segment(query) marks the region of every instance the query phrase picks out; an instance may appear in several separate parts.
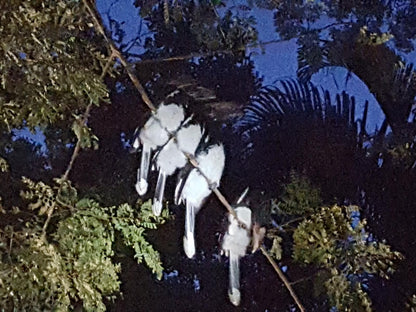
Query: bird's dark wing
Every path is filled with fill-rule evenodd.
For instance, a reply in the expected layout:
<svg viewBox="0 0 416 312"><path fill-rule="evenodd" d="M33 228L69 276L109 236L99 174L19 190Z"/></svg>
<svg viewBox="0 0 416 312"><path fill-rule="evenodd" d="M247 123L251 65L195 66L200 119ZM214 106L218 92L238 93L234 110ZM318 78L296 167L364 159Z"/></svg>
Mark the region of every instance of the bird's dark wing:
<svg viewBox="0 0 416 312"><path fill-rule="evenodd" d="M177 177L177 185L175 189L174 200L175 205L179 205L180 204L180 200L185 183L190 173L194 167L188 162L185 167L180 170Z"/></svg>

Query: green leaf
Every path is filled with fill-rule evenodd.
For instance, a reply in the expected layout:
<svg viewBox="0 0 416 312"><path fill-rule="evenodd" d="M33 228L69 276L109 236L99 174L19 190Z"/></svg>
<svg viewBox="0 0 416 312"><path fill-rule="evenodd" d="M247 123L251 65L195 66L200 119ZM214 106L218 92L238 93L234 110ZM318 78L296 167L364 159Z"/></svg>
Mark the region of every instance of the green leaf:
<svg viewBox="0 0 416 312"><path fill-rule="evenodd" d="M271 255L278 260L280 260L282 257L282 245L281 247L282 238L278 236L274 237L272 246L270 250Z"/></svg>
<svg viewBox="0 0 416 312"><path fill-rule="evenodd" d="M400 253L392 251L389 246L369 239L364 227L365 221L354 220L354 228L352 225L353 221L352 217L360 209L356 206L339 206L335 205L331 207L323 207L299 224L293 235L294 244L293 249L293 256L294 260L304 264L314 264L327 272L331 272L331 276L324 282L331 305L342 311L371 311L371 301L359 281L367 274L377 274L383 278L387 278L393 272L396 262L403 258Z"/></svg>
<svg viewBox="0 0 416 312"><path fill-rule="evenodd" d="M218 6L218 5L222 4L222 0L211 0L211 2L214 6Z"/></svg>
<svg viewBox="0 0 416 312"><path fill-rule="evenodd" d="M6 172L10 169L9 168L7 161L4 158L0 157L0 172Z"/></svg>

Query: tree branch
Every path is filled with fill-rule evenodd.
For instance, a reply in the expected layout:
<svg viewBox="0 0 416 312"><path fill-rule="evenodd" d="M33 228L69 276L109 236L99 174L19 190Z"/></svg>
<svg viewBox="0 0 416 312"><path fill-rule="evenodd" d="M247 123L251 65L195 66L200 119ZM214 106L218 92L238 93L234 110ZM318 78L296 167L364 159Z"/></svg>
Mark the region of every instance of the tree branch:
<svg viewBox="0 0 416 312"><path fill-rule="evenodd" d="M72 169L74 162L78 155L81 149L81 141L78 139L69 163L65 172L62 178L63 181L69 180L68 179L69 174ZM87 107L83 115L81 122L82 126L86 124L88 120L90 112L92 108L93 103L91 102L90 102ZM116 55L112 53L109 58L106 64L100 77L101 81L104 78L115 56Z"/></svg>
<svg viewBox="0 0 416 312"><path fill-rule="evenodd" d="M101 23L97 13L89 4L87 0L82 0L87 9L94 23L97 30L104 38L107 42L112 52L120 61L123 66L126 70L130 78L135 86L138 90L145 104L154 112L156 109L154 105L153 105L144 88L140 82L135 75L130 65L117 48L112 41L108 37Z"/></svg>
<svg viewBox="0 0 416 312"><path fill-rule="evenodd" d="M47 216L47 218L43 226L42 230L41 239L46 242L46 231L53 214L55 207L53 206L52 208L48 209Z"/></svg>
<svg viewBox="0 0 416 312"><path fill-rule="evenodd" d="M299 308L301 312L305 312L305 310L302 304L298 298L292 287L287 279L279 267L274 260L268 253L264 246L261 246L260 249L261 250L263 254L271 264L286 287L289 290L290 294Z"/></svg>
<svg viewBox="0 0 416 312"><path fill-rule="evenodd" d="M289 40L275 39L274 40L264 41L259 42L250 44L249 43L248 48L262 48L264 46L277 43L287 42Z"/></svg>

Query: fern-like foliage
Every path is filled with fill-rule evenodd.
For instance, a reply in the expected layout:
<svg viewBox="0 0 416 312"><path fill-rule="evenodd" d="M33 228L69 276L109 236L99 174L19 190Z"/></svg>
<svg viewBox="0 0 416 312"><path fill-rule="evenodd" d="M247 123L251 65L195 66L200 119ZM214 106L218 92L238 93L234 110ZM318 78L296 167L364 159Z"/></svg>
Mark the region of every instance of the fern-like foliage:
<svg viewBox="0 0 416 312"><path fill-rule="evenodd" d="M70 307L71 301L71 295L74 291L71 286L71 277L66 270L66 264L62 254L57 249L54 245L45 243L40 237L39 233L34 233L30 231L15 231L12 226L0 231L0 245L2 256L0 263L0 305L4 311L66 311Z"/></svg>
<svg viewBox="0 0 416 312"><path fill-rule="evenodd" d="M395 263L404 257L398 252L393 251L385 243L373 241L365 230L366 222L357 220L359 208L355 206L334 206L330 207L323 207L317 212L300 223L293 235L294 244L293 251L293 257L295 261L305 264L313 264L329 272L329 276L325 283L330 302L340 310L351 311L371 311L371 300L364 291L363 285L365 278L372 274L376 274L383 278L388 278L394 270Z"/></svg>
<svg viewBox="0 0 416 312"><path fill-rule="evenodd" d="M74 309L75 305L81 305L85 311L106 311L104 299L111 300L118 294L120 283L119 277L120 265L114 261L116 233L119 233L123 243L134 250L138 263L144 262L160 279L163 271L159 254L146 240L146 229L155 229L168 215L167 211L160 217L153 217L151 211L151 202L139 203L136 208L126 204L118 206L104 207L94 200L83 198L78 201L76 189L67 181L56 180L56 185L53 186L23 178L26 190L20 194L28 203L27 209L37 211L40 216L33 217L31 221L16 228L9 226L0 231L0 248L3 255L0 262L0 306L10 308L17 311L69 311Z"/></svg>
<svg viewBox="0 0 416 312"><path fill-rule="evenodd" d="M271 216L279 227L268 230L267 237L272 240L272 246L269 251L273 257L279 260L282 258L283 248L282 244L283 240L280 231L286 232L288 230L290 232L295 229L298 224L305 218L319 209L322 203L319 189L315 188L307 178L298 174L294 171L291 171L289 183L285 184L282 192L278 199L270 199L270 206Z"/></svg>
<svg viewBox="0 0 416 312"><path fill-rule="evenodd" d="M295 115L303 114L322 123L335 119L344 122L351 128L356 129L355 116L355 98L350 96L345 92L335 95L335 104L332 104L331 95L328 90L321 90L309 82L304 82L292 79L290 80L281 80L274 86L268 86L264 87L256 94L252 98L250 104L246 107L244 116L241 121L241 125L244 130L254 131L281 124L285 118Z"/></svg>
<svg viewBox="0 0 416 312"><path fill-rule="evenodd" d="M361 311L370 312L374 310L371 307L371 301L366 292L364 291L361 283L351 283L345 274L335 269L331 270L331 276L324 284L328 295L330 299L330 304L340 310L350 312L357 311Z"/></svg>
<svg viewBox="0 0 416 312"><path fill-rule="evenodd" d="M408 302L406 304L407 311L413 312L416 311L416 294L415 294L410 298L409 298Z"/></svg>
<svg viewBox="0 0 416 312"><path fill-rule="evenodd" d="M283 193L278 204L278 208L284 213L291 215L301 215L303 216L316 210L320 206L322 202L319 191L318 189L313 187L307 178L300 176L293 171L291 173L291 182L285 185Z"/></svg>
<svg viewBox="0 0 416 312"><path fill-rule="evenodd" d="M414 99L416 94L416 73L414 70L414 65L405 63L399 62L396 67L394 71L394 77L390 90L393 95L394 100L401 104L399 107L396 107L398 111L397 114L401 114L397 117L406 122L407 122L412 111L412 107L414 103ZM412 134L408 134L409 136Z"/></svg>

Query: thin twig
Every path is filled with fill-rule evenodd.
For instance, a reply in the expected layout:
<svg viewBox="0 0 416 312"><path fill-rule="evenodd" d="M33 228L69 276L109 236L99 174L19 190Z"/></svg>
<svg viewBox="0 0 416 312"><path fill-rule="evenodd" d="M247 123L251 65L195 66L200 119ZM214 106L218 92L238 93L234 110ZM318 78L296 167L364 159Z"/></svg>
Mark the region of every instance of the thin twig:
<svg viewBox="0 0 416 312"><path fill-rule="evenodd" d="M235 211L222 194L216 186L213 190L213 191L217 197L220 201L225 207L232 216L239 221L236 213L235 212ZM242 223L243 225L245 224L243 223ZM240 225L241 227L241 224Z"/></svg>
<svg viewBox="0 0 416 312"><path fill-rule="evenodd" d="M54 205L52 208L48 209L47 218L44 224L42 229L41 240L45 241L46 243L46 231L53 214L53 212L55 209Z"/></svg>
<svg viewBox="0 0 416 312"><path fill-rule="evenodd" d="M72 169L74 162L78 155L81 149L81 141L78 139L69 163L65 172L62 178L63 181L69 180L68 179L69 174ZM86 109L81 120L81 125L85 125L87 123L91 109L92 109L93 104L91 101L86 108ZM101 81L105 76L115 56L116 55L112 53L109 58L106 64L100 77Z"/></svg>
<svg viewBox="0 0 416 312"><path fill-rule="evenodd" d="M178 61L187 60L194 58L202 57L213 56L213 53L218 54L231 54L232 56L232 52L224 50L218 50L213 52L207 53L192 53L185 55L171 56L173 57L163 58L150 59L140 60L137 64L137 66L140 66L144 64L148 64L170 62Z"/></svg>
<svg viewBox="0 0 416 312"><path fill-rule="evenodd" d="M319 272L323 271L323 269L319 269L321 270L318 270L311 275L309 276L304 277L290 283L292 286L303 282L311 279L315 277Z"/></svg>
<svg viewBox="0 0 416 312"><path fill-rule="evenodd" d="M12 227L12 230L10 238L9 250L8 255L9 261L12 262L11 256L13 243L13 239L14 231Z"/></svg>
<svg viewBox="0 0 416 312"><path fill-rule="evenodd" d="M283 224L280 225L280 227L286 227L293 223L303 220L309 216L310 215L305 215L307 216L304 216L292 219Z"/></svg>
<svg viewBox="0 0 416 312"><path fill-rule="evenodd" d="M104 38L107 42L112 52L120 61L120 62L126 70L130 78L135 86L138 90L143 100L148 107L154 112L156 109L152 103L146 92L144 88L134 73L130 65L117 48L114 44L113 41L108 38L96 11L90 6L87 0L83 0L83 2L86 7L92 18L96 28L98 31Z"/></svg>
<svg viewBox="0 0 416 312"><path fill-rule="evenodd" d="M78 155L81 148L81 144L79 138L78 140L75 147L71 157L70 161L64 174L62 178L62 180L66 181L73 166L74 162ZM90 105L90 103L87 108L87 110Z"/></svg>
<svg viewBox="0 0 416 312"><path fill-rule="evenodd" d="M226 41L226 36L222 28L221 24L220 23L218 28L224 40L224 44L225 44L227 40ZM211 5L213 9L213 11L218 19L220 20L221 18L214 4L212 2Z"/></svg>
<svg viewBox="0 0 416 312"><path fill-rule="evenodd" d="M289 290L290 294L299 308L301 312L304 312L305 310L302 304L298 298L292 287L287 279L284 274L274 260L263 246L261 246L260 249L261 250L263 254L271 264L277 273L280 278L283 282L288 290Z"/></svg>
<svg viewBox="0 0 416 312"><path fill-rule="evenodd" d="M248 47L249 48L260 48L267 45L279 43L286 42L289 40L278 39L274 39L274 40L265 41L261 41L256 43L249 44Z"/></svg>

